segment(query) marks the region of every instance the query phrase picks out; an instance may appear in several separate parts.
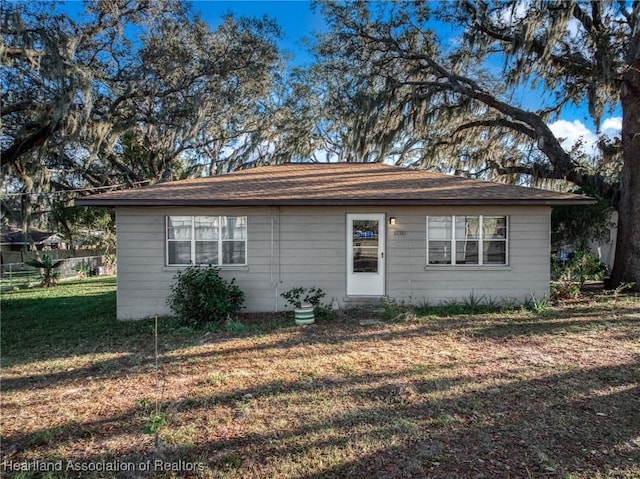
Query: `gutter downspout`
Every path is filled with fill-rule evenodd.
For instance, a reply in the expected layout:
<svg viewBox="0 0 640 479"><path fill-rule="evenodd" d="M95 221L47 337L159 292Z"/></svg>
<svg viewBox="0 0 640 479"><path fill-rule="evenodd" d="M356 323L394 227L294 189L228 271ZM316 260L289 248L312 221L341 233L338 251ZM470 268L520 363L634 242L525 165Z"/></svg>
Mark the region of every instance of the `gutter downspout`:
<svg viewBox="0 0 640 479"><path fill-rule="evenodd" d="M274 308L274 312L278 312L279 308L278 309L279 290L278 288L280 280L280 220L279 222L280 214L280 208L277 207L271 210L271 235L270 242L271 240L270 249L270 283L275 287ZM276 223L278 228L276 239ZM275 243L277 240L277 253ZM277 271L273 271L275 267L277 267ZM277 265L276 262L276 255L277 257Z"/></svg>

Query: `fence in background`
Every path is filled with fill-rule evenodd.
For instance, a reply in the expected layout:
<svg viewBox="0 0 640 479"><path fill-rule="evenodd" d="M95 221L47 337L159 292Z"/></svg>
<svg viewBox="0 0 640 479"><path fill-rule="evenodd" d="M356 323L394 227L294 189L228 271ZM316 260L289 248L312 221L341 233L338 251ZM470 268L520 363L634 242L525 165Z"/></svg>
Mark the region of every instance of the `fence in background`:
<svg viewBox="0 0 640 479"><path fill-rule="evenodd" d="M38 283L40 279L39 269L28 265L23 262L17 262L13 263L4 263L0 265L0 273L1 283L3 287L10 287L21 286L30 283ZM82 256L78 257L62 258L63 264L56 269L60 274L59 278L70 278L79 276L80 274L95 275L102 273L103 256Z"/></svg>
<svg viewBox="0 0 640 479"><path fill-rule="evenodd" d="M61 259L65 259L73 257L80 257L101 256L104 252L103 250L93 249L79 249L75 250L65 249L52 249L54 250L38 251L0 251L0 261L3 265L8 264L24 263L32 259L36 258L36 252L40 255L47 254L55 260Z"/></svg>

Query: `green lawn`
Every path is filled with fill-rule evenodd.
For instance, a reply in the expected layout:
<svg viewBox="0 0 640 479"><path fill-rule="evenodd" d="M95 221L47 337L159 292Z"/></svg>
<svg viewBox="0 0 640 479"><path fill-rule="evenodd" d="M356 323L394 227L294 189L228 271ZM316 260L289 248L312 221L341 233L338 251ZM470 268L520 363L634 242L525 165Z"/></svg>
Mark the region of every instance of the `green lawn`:
<svg viewBox="0 0 640 479"><path fill-rule="evenodd" d="M2 294L2 467L9 478L64 477L117 478L125 477L272 478L555 478L640 478L640 298L597 294L535 312L518 310L504 313L434 316L434 309L422 308L427 317L415 317L395 305L385 305L379 317L404 319L362 326L355 313L301 328L282 315L250 315L215 331L195 331L177 327L173 319L160 320L158 371L155 367L153 321L123 322L115 321L115 279L99 277L43 289L20 290ZM62 471L18 471L19 464L61 464ZM156 416L159 420L158 445L145 431ZM372 311L358 311L359 316L372 319Z"/></svg>
<svg viewBox="0 0 640 479"><path fill-rule="evenodd" d="M6 367L16 363L74 355L107 350L111 347L122 342L122 337L138 334L145 328L141 323L122 323L115 319L116 283L115 277L95 277L82 280L63 282L54 287L46 288L37 287L3 292L1 304L2 320L2 364Z"/></svg>
<svg viewBox="0 0 640 479"><path fill-rule="evenodd" d="M41 277L38 271L34 270L28 270L26 271L19 271L5 272L0 280L0 291L10 290L14 288L21 288L26 287L29 285L36 285L40 283Z"/></svg>

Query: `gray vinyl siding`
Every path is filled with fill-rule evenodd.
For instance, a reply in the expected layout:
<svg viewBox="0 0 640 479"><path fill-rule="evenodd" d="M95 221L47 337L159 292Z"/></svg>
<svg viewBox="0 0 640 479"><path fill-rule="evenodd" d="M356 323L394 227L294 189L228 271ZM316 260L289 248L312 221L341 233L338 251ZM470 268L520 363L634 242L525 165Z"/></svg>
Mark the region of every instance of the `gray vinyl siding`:
<svg viewBox="0 0 640 479"><path fill-rule="evenodd" d="M396 216L397 226L389 226L387 237L387 297L415 304L427 303L433 305L449 301L463 301L473 295L477 298L483 297L489 301L521 302L533 298L539 300L549 295L549 240L550 236L549 221L550 209L529 207L492 208L412 208L402 212L393 211L388 214ZM508 266L491 265L426 265L426 215L509 215ZM393 230L407 232L402 236L396 236Z"/></svg>
<svg viewBox="0 0 640 479"><path fill-rule="evenodd" d="M346 297L346 214L351 213L382 213L396 217L396 226L386 225L386 297L404 302L437 304L444 301L463 300L471 294L493 300L521 301L532 298L541 299L549 295L549 207L414 207L392 208L357 207L205 208L118 207L117 212L118 301L118 319L135 319L157 315L171 315L165 301L179 267L165 265L166 231L165 216L170 215L206 215L247 216L247 266L222 267L221 274L228 279L234 278L245 294L245 312L262 312L288 309L280 293L295 286L321 287L327 294L326 301L336 300L340 305L351 304L351 298ZM509 264L505 266L426 266L426 215L447 215L452 214L509 215Z"/></svg>

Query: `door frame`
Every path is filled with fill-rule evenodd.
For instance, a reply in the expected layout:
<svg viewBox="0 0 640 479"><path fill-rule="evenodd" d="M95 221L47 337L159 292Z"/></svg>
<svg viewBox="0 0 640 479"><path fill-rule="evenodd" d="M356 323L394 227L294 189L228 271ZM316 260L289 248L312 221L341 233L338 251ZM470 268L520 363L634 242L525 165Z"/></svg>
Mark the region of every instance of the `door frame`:
<svg viewBox="0 0 640 479"><path fill-rule="evenodd" d="M385 295L386 289L386 276L385 259L386 253L385 249L386 241L386 213L348 213L346 216L346 296L366 296L381 297ZM353 272L353 220L376 220L379 222L378 227L378 249L377 253L378 265L378 272Z"/></svg>

